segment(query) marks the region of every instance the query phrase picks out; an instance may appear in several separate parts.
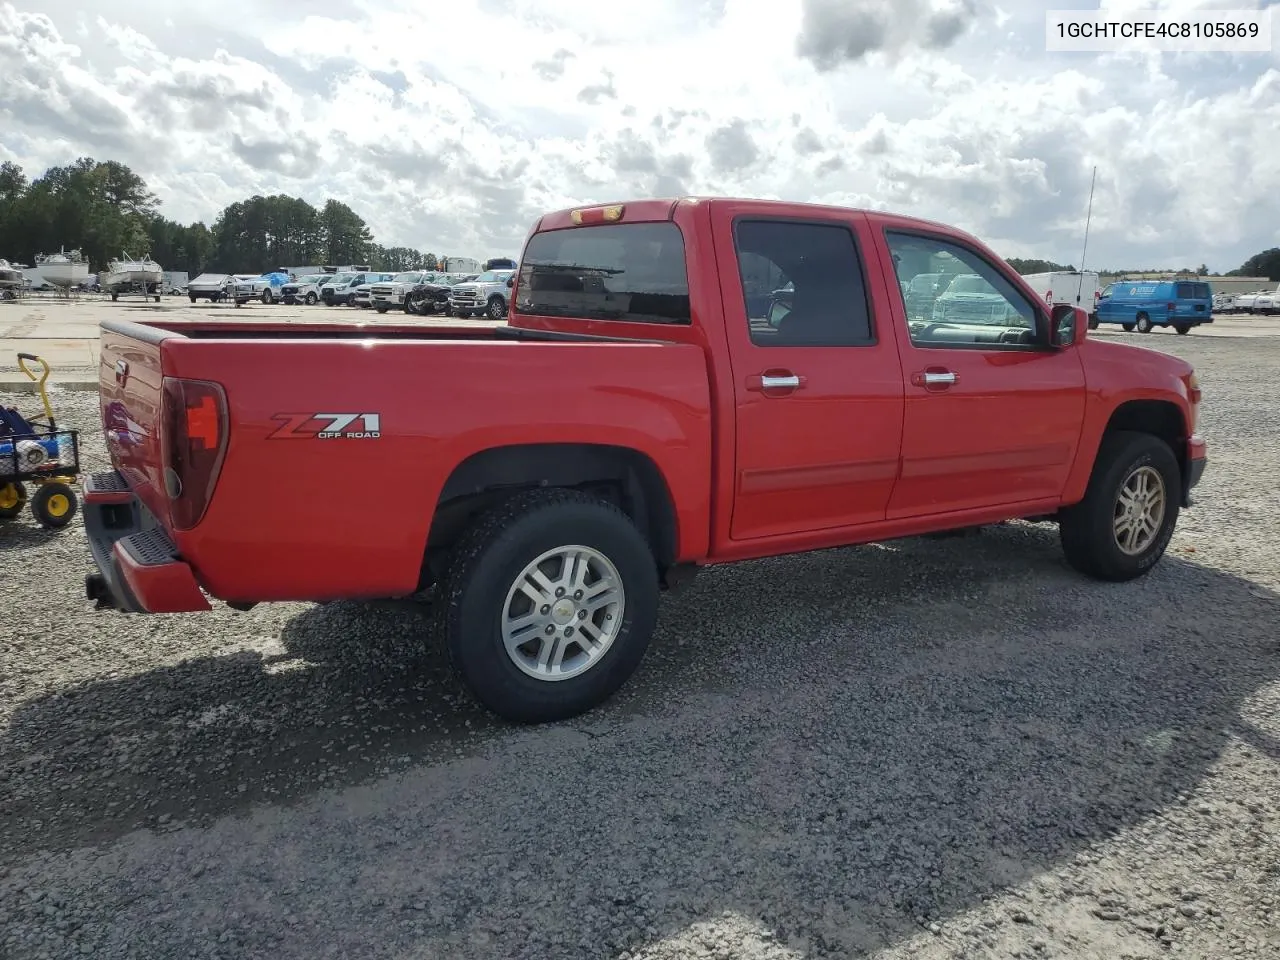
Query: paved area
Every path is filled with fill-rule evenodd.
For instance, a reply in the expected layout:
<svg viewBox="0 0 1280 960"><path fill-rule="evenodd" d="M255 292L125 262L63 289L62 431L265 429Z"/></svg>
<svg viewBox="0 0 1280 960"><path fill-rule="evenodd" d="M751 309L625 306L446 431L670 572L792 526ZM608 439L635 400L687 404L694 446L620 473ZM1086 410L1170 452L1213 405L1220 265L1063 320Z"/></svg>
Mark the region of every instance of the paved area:
<svg viewBox="0 0 1280 960"><path fill-rule="evenodd" d="M489 960L849 960L1128 960L1280 958L1280 443L1280 339L1214 335L1148 336L1141 342L1192 359L1203 381L1212 463L1164 561L1144 580L1119 586L1086 581L1065 567L1052 526L1015 523L967 540L911 540L712 569L663 606L658 634L637 677L607 707L562 725L516 730L473 708L449 674L422 607L412 604L289 604L161 618L95 613L80 597L89 558L81 525L46 535L23 517L0 527L5 616L0 619L0 958L187 960ZM104 463L95 397L57 391L59 411L84 430L89 462Z"/></svg>
<svg viewBox="0 0 1280 960"><path fill-rule="evenodd" d="M355 308L251 303L237 309L233 304L214 304L202 300L193 305L186 297L164 297L159 304L139 298L111 302L107 297L85 296L74 299L32 295L24 300L0 301L0 390L26 390L27 382L18 370L16 354L20 352L34 353L47 359L55 371L50 381L70 386L96 386L99 326L103 320L113 318L141 319L159 317L186 321L204 319L231 320L241 323L279 323L312 322L373 324L415 322L428 326L443 322L491 325L487 320L449 320L445 318L413 317L397 311L381 315L372 310Z"/></svg>

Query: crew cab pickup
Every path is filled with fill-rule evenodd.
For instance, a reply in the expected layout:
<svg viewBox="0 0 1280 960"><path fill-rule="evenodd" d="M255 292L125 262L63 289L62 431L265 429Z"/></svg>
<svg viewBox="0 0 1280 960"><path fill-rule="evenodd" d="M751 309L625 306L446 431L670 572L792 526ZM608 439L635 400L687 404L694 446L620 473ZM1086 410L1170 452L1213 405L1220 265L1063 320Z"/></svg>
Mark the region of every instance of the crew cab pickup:
<svg viewBox="0 0 1280 960"><path fill-rule="evenodd" d="M880 212L755 200L687 198L590 207L547 214L531 229L509 291L510 322L493 327L104 319L101 330L101 398L106 438L115 469L86 479L84 515L95 566L85 593L101 607L152 613L209 610L214 599L242 610L258 602L404 597L425 593L454 666L477 699L502 717L533 722L573 716L605 700L637 669L655 627L660 593L706 565L969 528L1018 519L1057 523L1067 563L1090 577L1119 582L1142 576L1162 557L1207 459L1197 427L1201 390L1190 364L1161 352L1089 338L1087 313L1071 304L1050 306L980 240L946 226ZM1009 309L938 318L922 287L939 297L956 277L980 276ZM369 464L394 480L394 510L351 509L334 491Z"/></svg>

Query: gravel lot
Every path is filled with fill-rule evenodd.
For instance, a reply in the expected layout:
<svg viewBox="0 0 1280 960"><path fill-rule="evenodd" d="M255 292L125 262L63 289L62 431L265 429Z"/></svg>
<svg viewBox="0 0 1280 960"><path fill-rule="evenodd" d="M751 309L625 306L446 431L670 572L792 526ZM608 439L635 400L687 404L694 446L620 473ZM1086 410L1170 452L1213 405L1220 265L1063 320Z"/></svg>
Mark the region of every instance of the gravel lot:
<svg viewBox="0 0 1280 960"><path fill-rule="evenodd" d="M1167 558L1147 580L1117 587L1087 582L1065 569L1052 527L1014 524L965 540L907 541L712 570L664 607L662 629L638 677L607 708L557 727L507 728L471 707L428 644L425 617L410 604L293 605L160 618L95 613L80 597L89 560L81 527L46 535L25 518L0 528L6 614L0 621L0 956L16 958L623 958L1103 958L1280 956L1280 549L1279 339L1154 335L1141 341L1196 361L1205 388L1212 463ZM57 392L58 410L84 430L90 457L103 459L93 394Z"/></svg>

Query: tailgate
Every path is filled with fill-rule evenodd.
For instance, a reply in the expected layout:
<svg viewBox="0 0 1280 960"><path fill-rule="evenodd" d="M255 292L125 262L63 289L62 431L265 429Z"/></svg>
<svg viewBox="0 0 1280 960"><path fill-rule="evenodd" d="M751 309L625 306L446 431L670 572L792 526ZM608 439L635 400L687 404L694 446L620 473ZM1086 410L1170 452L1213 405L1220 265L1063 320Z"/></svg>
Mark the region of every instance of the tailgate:
<svg viewBox="0 0 1280 960"><path fill-rule="evenodd" d="M164 493L161 418L162 383L161 354L162 331L153 339L113 332L104 325L101 335L99 383L105 441L113 464L155 518L166 525L168 520L167 498Z"/></svg>

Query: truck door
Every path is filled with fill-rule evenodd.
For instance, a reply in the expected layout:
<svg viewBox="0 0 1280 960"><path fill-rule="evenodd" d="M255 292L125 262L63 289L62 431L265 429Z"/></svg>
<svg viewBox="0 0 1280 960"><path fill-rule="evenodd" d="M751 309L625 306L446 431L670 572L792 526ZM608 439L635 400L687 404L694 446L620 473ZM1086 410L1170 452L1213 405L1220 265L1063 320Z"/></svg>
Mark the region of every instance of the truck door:
<svg viewBox="0 0 1280 960"><path fill-rule="evenodd" d="M717 200L711 212L736 404L736 456L730 538L740 541L851 527L883 520L897 474L904 401L904 385L882 272L864 263L870 244L865 215L849 212L815 212L800 218L763 215L759 206Z"/></svg>
<svg viewBox="0 0 1280 960"><path fill-rule="evenodd" d="M966 297L939 303L934 310L910 316L901 298L893 305L906 380L901 474L888 507L888 520L903 519L971 509L1041 502L1061 496L1074 459L1085 412L1085 381L1079 350L1051 348L1047 339L1048 312L1016 286L987 256L955 239L915 230L890 229L875 231L879 261L906 279L916 270L941 270L965 278Z"/></svg>

